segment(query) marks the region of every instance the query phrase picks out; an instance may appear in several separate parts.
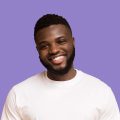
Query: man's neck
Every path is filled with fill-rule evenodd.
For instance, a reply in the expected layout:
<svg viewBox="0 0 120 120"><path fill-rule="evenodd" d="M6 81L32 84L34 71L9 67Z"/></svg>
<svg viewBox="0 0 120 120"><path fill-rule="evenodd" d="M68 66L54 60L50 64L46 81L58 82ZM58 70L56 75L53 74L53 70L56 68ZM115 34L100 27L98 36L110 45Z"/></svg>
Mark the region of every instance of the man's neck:
<svg viewBox="0 0 120 120"><path fill-rule="evenodd" d="M62 75L60 73L60 75L52 73L53 72L48 71L47 74L48 78L49 78L56 81L64 81L69 80L75 77L76 73L76 70L73 68L71 68L67 73Z"/></svg>

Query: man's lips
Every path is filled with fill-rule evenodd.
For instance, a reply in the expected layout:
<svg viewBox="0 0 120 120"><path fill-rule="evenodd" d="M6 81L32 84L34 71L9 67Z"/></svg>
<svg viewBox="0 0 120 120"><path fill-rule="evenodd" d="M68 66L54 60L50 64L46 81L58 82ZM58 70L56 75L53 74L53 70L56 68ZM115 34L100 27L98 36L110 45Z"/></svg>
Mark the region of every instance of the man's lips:
<svg viewBox="0 0 120 120"><path fill-rule="evenodd" d="M61 56L53 56L49 58L50 62L54 64L58 64L62 63L65 59L65 56L63 55L59 55Z"/></svg>

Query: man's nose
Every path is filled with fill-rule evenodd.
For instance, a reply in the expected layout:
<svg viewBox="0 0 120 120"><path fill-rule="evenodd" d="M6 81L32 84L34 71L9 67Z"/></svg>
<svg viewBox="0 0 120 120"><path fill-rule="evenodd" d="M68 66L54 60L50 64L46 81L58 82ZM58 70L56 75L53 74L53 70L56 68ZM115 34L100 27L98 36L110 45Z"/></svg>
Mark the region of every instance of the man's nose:
<svg viewBox="0 0 120 120"><path fill-rule="evenodd" d="M53 44L50 46L49 53L51 54L55 54L59 52L59 46L57 44Z"/></svg>

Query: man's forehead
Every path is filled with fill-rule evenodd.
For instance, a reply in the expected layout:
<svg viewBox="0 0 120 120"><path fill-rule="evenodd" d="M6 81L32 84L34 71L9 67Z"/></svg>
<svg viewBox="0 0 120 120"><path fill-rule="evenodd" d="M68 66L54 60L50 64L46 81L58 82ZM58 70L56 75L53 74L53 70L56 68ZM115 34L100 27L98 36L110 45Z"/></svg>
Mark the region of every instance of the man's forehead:
<svg viewBox="0 0 120 120"><path fill-rule="evenodd" d="M40 37L39 38L47 36L56 35L68 35L68 31L69 33L70 31L66 26L61 24L56 24L58 25L51 25L42 29L41 29L37 32L36 37Z"/></svg>
<svg viewBox="0 0 120 120"><path fill-rule="evenodd" d="M62 24L54 24L52 25L51 25L39 30L40 31L45 31L58 30L66 30L67 32L68 28L68 27Z"/></svg>

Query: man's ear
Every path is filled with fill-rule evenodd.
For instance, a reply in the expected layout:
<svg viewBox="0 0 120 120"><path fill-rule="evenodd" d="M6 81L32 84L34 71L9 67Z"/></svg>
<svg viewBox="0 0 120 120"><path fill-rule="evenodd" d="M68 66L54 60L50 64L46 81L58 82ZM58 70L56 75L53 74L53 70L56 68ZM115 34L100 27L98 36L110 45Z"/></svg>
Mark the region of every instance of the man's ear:
<svg viewBox="0 0 120 120"><path fill-rule="evenodd" d="M39 54L39 50L37 45L36 44L36 49Z"/></svg>
<svg viewBox="0 0 120 120"><path fill-rule="evenodd" d="M73 43L74 47L75 45L75 41L74 37L72 37Z"/></svg>

